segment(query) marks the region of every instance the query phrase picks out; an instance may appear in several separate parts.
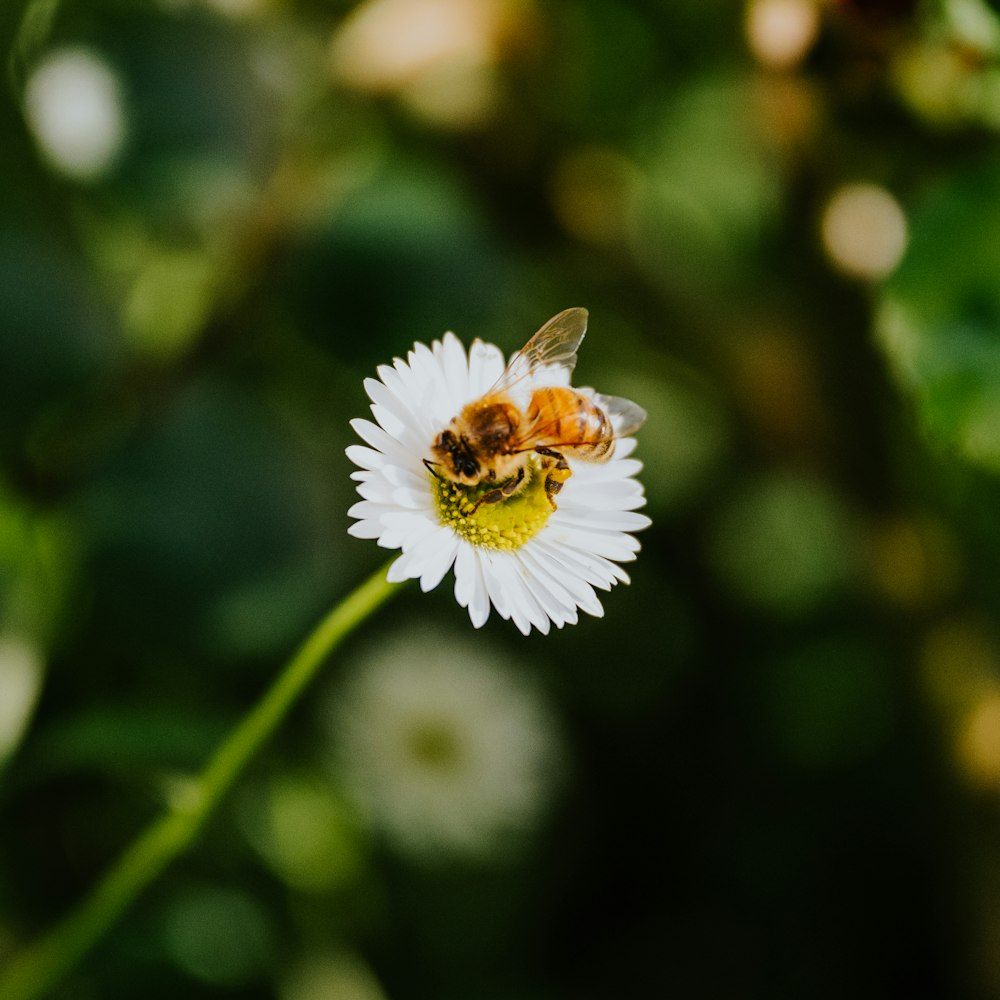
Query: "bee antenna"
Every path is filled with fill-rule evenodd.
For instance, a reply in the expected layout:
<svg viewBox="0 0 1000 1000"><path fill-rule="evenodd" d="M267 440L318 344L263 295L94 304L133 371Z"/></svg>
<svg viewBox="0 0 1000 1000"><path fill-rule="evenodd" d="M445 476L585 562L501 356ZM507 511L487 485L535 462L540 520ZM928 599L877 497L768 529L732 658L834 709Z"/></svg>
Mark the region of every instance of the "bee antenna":
<svg viewBox="0 0 1000 1000"><path fill-rule="evenodd" d="M442 477L435 471L435 467L439 466L440 463L424 458L423 463L430 473L436 478L441 479Z"/></svg>

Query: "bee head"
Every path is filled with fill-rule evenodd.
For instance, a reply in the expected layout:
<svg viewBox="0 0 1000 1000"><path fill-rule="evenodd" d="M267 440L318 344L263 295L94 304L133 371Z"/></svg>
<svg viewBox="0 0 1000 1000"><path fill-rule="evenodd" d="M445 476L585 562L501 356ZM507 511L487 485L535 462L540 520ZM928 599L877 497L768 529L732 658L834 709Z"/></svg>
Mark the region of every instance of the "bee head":
<svg viewBox="0 0 1000 1000"><path fill-rule="evenodd" d="M455 434L452 430L446 429L439 434L431 447L436 460L448 478L465 485L474 485L480 481L480 466L465 436Z"/></svg>

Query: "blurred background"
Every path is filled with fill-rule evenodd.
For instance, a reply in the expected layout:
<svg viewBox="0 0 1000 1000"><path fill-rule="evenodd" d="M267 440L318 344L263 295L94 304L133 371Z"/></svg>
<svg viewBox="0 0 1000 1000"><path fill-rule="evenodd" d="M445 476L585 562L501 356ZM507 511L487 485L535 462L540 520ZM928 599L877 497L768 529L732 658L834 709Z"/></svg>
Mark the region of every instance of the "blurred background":
<svg viewBox="0 0 1000 1000"><path fill-rule="evenodd" d="M7 0L0 9L4 57L0 137L0 965L66 910L199 768L321 614L378 566L386 554L348 535L350 417L367 415L362 378L448 329L514 349L558 310L586 305L591 321L577 376L649 409L639 448L652 520L631 583L606 596L606 617L527 641L497 617L475 633L446 583L426 597L411 585L351 639L202 836L55 993L74 1000L186 997L297 1000L557 1000L617 997L1000 997L1000 4L990 0L673 0L666 2L487 0Z"/></svg>

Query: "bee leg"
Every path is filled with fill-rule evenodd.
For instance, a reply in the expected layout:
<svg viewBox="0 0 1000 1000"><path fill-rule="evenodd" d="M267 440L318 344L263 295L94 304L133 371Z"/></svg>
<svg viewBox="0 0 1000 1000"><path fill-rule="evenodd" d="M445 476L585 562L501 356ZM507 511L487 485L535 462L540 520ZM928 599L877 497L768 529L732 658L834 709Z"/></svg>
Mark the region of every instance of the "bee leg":
<svg viewBox="0 0 1000 1000"><path fill-rule="evenodd" d="M469 514L474 514L482 504L489 504L496 503L513 495L517 492L524 479L524 470L522 466L518 471L517 475L513 478L504 483L497 489L491 491L483 495L475 504Z"/></svg>
<svg viewBox="0 0 1000 1000"><path fill-rule="evenodd" d="M436 478L443 481L443 477L438 473L436 472L434 466L438 463L435 463L428 459L424 458L423 463L429 472Z"/></svg>
<svg viewBox="0 0 1000 1000"><path fill-rule="evenodd" d="M548 467L544 486L547 499L553 510L558 509L553 497L560 492L565 482L571 477L572 472L563 455L553 449L543 446L535 449L537 453L555 462Z"/></svg>

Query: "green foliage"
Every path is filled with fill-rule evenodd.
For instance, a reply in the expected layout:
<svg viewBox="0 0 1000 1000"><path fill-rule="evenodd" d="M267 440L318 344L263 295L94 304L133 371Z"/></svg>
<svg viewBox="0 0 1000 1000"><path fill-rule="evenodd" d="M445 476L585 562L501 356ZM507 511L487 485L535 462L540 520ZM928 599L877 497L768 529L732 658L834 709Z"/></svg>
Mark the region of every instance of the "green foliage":
<svg viewBox="0 0 1000 1000"><path fill-rule="evenodd" d="M1000 472L1000 225L1000 163L992 158L943 182L921 202L914 214L912 239L907 256L884 289L880 306L880 329L884 348L899 378L914 397L931 436L994 472Z"/></svg>

